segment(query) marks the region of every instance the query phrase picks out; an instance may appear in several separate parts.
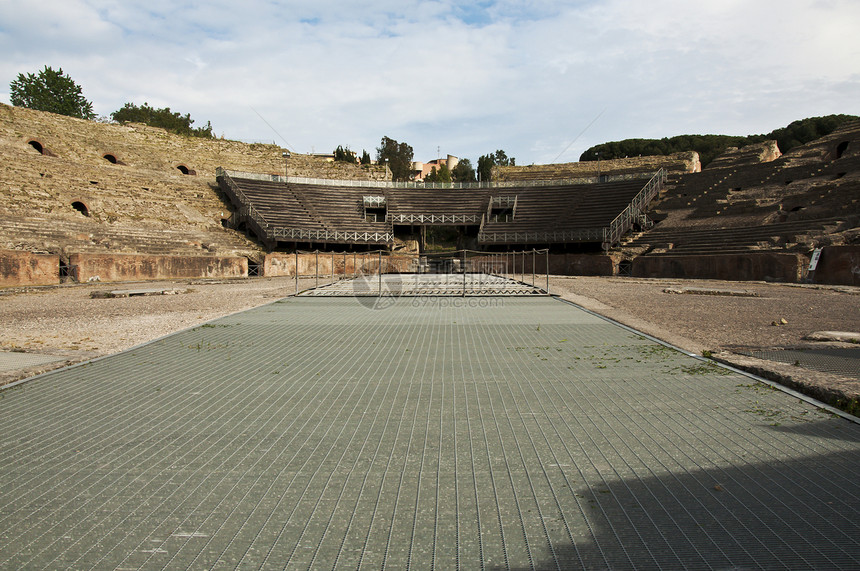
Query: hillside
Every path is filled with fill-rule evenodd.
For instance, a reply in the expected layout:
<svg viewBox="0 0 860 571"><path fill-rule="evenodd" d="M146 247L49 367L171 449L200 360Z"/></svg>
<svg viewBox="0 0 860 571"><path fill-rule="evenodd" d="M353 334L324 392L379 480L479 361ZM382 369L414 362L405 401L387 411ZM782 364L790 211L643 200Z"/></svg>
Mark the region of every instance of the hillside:
<svg viewBox="0 0 860 571"><path fill-rule="evenodd" d="M829 115L795 121L783 128L776 129L766 134L738 136L710 134L704 135L682 135L659 139L649 139L635 138L603 143L592 147L581 154L580 161L589 161L604 160L642 156L670 155L674 153L694 151L698 153L703 168L730 147L740 148L770 140L775 140L781 152L786 153L797 147L830 134L843 124L860 118L852 115Z"/></svg>

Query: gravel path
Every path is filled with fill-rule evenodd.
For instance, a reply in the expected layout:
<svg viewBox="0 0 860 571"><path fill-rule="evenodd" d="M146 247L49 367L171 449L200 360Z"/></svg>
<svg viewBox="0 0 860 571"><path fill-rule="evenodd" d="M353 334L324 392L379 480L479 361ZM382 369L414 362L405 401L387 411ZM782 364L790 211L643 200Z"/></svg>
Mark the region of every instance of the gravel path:
<svg viewBox="0 0 860 571"><path fill-rule="evenodd" d="M707 351L724 356L728 362L743 365L735 353L746 348L780 348L812 346L802 337L817 330L860 331L860 288L829 286L802 286L771 283L558 276L550 279L551 292L591 310L697 354ZM72 363L121 351L139 344L229 314L271 302L295 293L295 280L286 277L219 281L185 281L109 284L84 284L45 288L29 288L0 290L0 322L3 332L0 350L62 356ZM860 382L754 359L752 367L764 367L791 382L835 389L852 398L860 397ZM150 296L99 299L91 296L95 292L146 288L189 290L176 295ZM0 372L0 384L53 368L56 364L23 370ZM314 280L300 280L300 289L314 286ZM694 293L669 293L687 290Z"/></svg>

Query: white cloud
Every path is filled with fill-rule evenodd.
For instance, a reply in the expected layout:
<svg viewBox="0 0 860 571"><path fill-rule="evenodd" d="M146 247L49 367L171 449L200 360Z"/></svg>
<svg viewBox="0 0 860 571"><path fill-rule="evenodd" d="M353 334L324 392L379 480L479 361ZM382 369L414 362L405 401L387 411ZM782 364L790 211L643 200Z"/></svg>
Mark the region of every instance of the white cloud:
<svg viewBox="0 0 860 571"><path fill-rule="evenodd" d="M559 160L575 160L588 145L619 138L669 136L686 132L763 133L799 118L838 112L860 114L856 97L860 73L859 4L851 0L701 0L695 3L679 0L530 1L388 0L370 3L282 1L214 2L61 0L20 3L0 0L0 83L47 65L61 67L80 83L100 114L108 114L130 100L192 114L199 124L210 120L217 133L245 140L282 140L256 115L255 110L301 152L329 151L341 143L373 152L383 134L413 145L418 160L435 157L436 149L472 159L501 147L523 164L553 160L601 111L605 112Z"/></svg>

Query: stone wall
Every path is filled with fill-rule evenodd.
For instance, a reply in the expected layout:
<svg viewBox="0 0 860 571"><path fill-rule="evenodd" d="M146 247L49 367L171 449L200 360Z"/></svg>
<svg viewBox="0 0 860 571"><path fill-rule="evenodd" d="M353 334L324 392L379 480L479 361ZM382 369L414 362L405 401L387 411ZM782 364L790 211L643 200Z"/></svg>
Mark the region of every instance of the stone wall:
<svg viewBox="0 0 860 571"><path fill-rule="evenodd" d="M832 246L823 248L817 268L813 275L813 282L818 283L856 286L860 286L860 245L848 245L846 246Z"/></svg>
<svg viewBox="0 0 860 571"><path fill-rule="evenodd" d="M317 253L283 254L279 253L267 254L263 262L263 275L268 277L283 276L295 276L297 261L300 276L340 276L360 274L376 274L381 263L383 273L407 273L416 271L418 256L397 254L389 255L383 254L380 259L379 253L333 253L321 252Z"/></svg>
<svg viewBox="0 0 860 571"><path fill-rule="evenodd" d="M670 278L709 279L747 281L770 281L796 283L800 281L806 259L803 255L784 253L761 252L757 253L698 256L677 256L667 255L635 257L632 261L632 273L633 277L652 278Z"/></svg>
<svg viewBox="0 0 860 571"><path fill-rule="evenodd" d="M27 252L0 250L0 287L11 287L37 285L54 285L59 283L59 256L55 255L34 254Z"/></svg>
<svg viewBox="0 0 860 571"><path fill-rule="evenodd" d="M552 275L581 276L611 276L617 274L617 263L611 256L596 254L575 254L569 253L555 254L535 253L526 252L513 255L502 253L491 255L480 255L470 258L474 268L497 272L506 271L516 277L524 273L530 283L533 270L536 276L543 276L548 272Z"/></svg>
<svg viewBox="0 0 860 571"><path fill-rule="evenodd" d="M493 167L492 181L554 180L559 179L571 179L589 177L595 177L599 174L604 175L624 175L636 173L653 172L664 167L669 174L700 172L701 166L697 152L683 152L665 156L649 156L620 159L541 165Z"/></svg>
<svg viewBox="0 0 860 571"><path fill-rule="evenodd" d="M248 259L243 257L223 257L159 256L112 254L72 254L69 259L70 273L78 282L97 281L105 282L172 279L179 278L229 278L246 277L248 273Z"/></svg>

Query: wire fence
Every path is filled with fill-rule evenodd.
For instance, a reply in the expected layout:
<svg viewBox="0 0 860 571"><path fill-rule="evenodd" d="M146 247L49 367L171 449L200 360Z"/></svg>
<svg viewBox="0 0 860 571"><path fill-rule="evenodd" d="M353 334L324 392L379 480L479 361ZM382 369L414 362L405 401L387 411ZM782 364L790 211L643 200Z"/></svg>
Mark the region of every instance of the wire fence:
<svg viewBox="0 0 860 571"><path fill-rule="evenodd" d="M478 295L484 292L511 291L511 284L527 285L545 294L549 294L549 249L533 249L510 252L486 252L467 250L448 252L416 254L406 254L381 250L359 252L299 251L294 252L296 294L299 294L299 278L314 278L314 289L331 285L345 279L362 279L366 285L375 277L376 287L365 292L381 295L392 291L391 284L393 280L384 276L399 276L411 275L419 277L410 282L418 286L432 284L439 285L438 292L457 292L461 295ZM402 288L407 280L397 277L398 288ZM454 288L459 283L463 286Z"/></svg>
<svg viewBox="0 0 860 571"><path fill-rule="evenodd" d="M522 286L529 286L540 293L549 294L549 249L533 249L510 252L482 252L471 250L418 254L405 254L380 250L362 252L298 251L294 252L296 293L299 294L299 278L313 278L314 289L332 285L344 279L361 280L364 287L354 290L364 295L381 295L409 291L433 291L443 295L487 295L502 291L510 293L523 290Z"/></svg>

